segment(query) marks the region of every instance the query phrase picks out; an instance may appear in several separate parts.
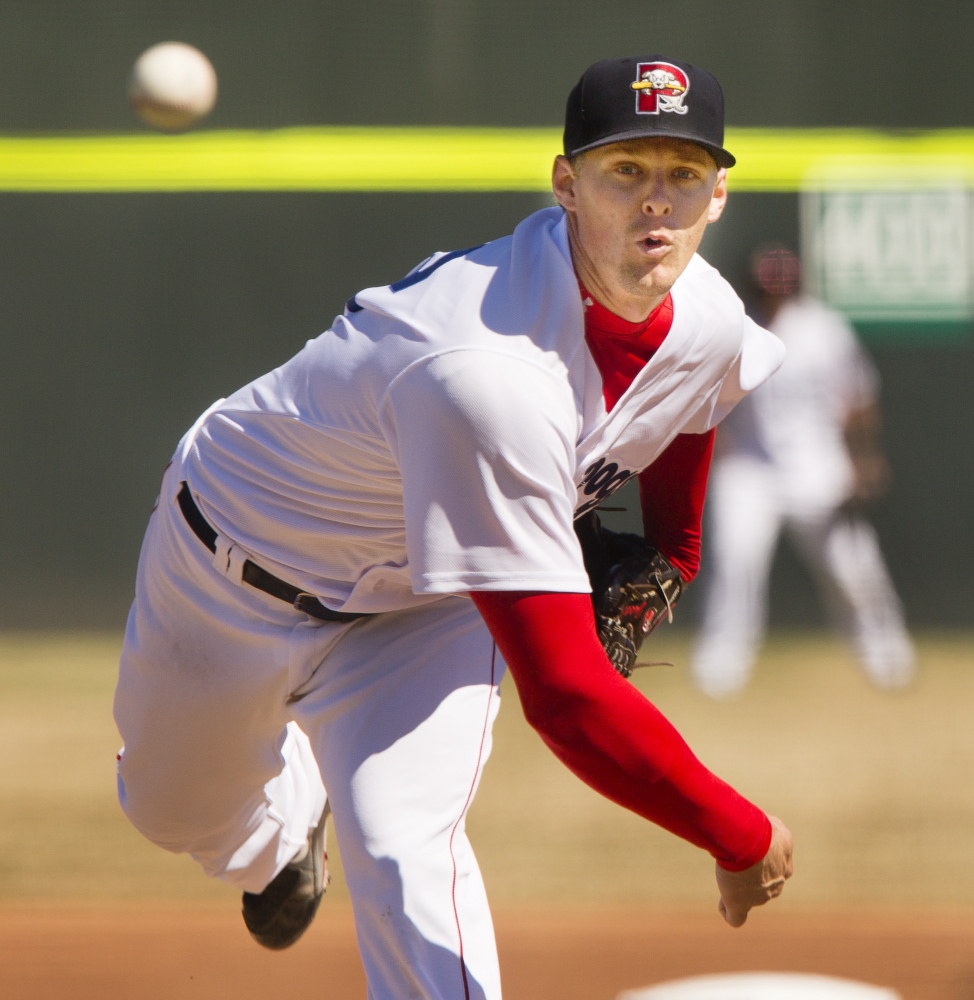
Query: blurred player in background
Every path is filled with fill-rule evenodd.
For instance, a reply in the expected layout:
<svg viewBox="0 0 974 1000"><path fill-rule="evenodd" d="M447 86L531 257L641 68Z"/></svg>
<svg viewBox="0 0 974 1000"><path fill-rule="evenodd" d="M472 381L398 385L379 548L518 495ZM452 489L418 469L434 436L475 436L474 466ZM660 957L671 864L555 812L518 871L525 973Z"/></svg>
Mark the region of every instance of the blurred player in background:
<svg viewBox="0 0 974 1000"><path fill-rule="evenodd" d="M914 671L914 651L903 623L901 607L885 567L874 528L863 516L864 506L882 496L889 484L889 466L879 444L878 374L843 316L800 292L800 261L785 248L757 251L751 262L751 277L755 287L754 318L784 341L788 352L782 368L728 417L719 435L709 497L712 563L706 588L703 625L693 653L692 672L698 687L713 698L729 696L746 686L766 622L768 577L779 534L784 528L823 589L831 615L853 643L862 668L875 685L886 690L907 685Z"/></svg>

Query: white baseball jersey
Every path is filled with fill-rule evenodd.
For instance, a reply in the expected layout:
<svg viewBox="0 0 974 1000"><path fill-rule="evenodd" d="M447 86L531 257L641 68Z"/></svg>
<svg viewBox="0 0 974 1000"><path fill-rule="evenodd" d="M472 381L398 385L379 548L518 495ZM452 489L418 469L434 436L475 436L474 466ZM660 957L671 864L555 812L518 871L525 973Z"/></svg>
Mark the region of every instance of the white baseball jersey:
<svg viewBox="0 0 974 1000"><path fill-rule="evenodd" d="M844 317L815 299L800 298L783 304L769 327L787 347L787 360L778 372L731 416L721 433L722 455L747 456L775 467L777 487L783 496L799 505L834 506L846 500L852 490L854 474L844 437L844 425L850 413L876 401L878 381L874 367Z"/></svg>
<svg viewBox="0 0 974 1000"><path fill-rule="evenodd" d="M184 469L203 513L238 552L336 609L360 613L401 609L469 590L589 591L589 584L573 529L575 515L598 504L655 459L678 432L705 432L776 369L785 353L779 341L747 318L738 297L714 269L696 256L672 289L675 319L663 344L611 412L605 412L600 375L585 344L583 313L561 208L535 212L509 237L466 251L434 255L399 282L356 294L333 326L286 363L208 410L183 442Z"/></svg>

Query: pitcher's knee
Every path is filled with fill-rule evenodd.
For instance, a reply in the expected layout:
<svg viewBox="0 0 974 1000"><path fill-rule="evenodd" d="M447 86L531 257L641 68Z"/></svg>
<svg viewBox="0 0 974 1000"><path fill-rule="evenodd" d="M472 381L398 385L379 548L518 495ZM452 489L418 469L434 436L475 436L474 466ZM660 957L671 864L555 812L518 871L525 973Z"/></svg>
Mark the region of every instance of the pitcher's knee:
<svg viewBox="0 0 974 1000"><path fill-rule="evenodd" d="M125 773L120 766L117 778L117 789L120 805L130 823L149 841L173 853L195 853L221 837L221 833L236 825L237 817L229 810L222 814L214 809L212 799L205 801L191 789L167 788Z"/></svg>

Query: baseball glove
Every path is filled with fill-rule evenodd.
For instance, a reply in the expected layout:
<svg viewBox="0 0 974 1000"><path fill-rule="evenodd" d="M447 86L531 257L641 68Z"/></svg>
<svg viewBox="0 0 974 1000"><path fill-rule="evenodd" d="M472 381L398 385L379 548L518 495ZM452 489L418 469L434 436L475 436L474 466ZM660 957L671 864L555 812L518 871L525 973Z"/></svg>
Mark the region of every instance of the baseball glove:
<svg viewBox="0 0 974 1000"><path fill-rule="evenodd" d="M633 534L614 532L603 527L592 510L575 521L575 529L581 545L586 569L590 579L598 635L611 663L623 677L629 677L635 667L638 652L644 639L665 617L672 623L672 609L682 593L683 583L678 571L643 537Z"/></svg>

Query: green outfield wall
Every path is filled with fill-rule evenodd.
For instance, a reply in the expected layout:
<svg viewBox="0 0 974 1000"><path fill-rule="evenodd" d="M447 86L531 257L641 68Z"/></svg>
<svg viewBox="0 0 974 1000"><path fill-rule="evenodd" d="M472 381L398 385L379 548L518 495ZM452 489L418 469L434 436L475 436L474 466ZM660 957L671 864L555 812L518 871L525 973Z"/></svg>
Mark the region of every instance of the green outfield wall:
<svg viewBox="0 0 974 1000"><path fill-rule="evenodd" d="M167 0L7 0L0 13L0 626L121 625L130 595L139 542L162 469L180 435L204 406L283 360L323 329L357 288L396 279L432 250L468 246L506 233L527 213L548 202L543 185L566 92L588 61L638 50L666 52L712 69L724 83L732 136L742 157L728 213L706 238L705 254L738 284L751 248L772 239L798 246L798 194L821 155L841 153L869 166L878 157L914 177L946 170L968 182L974 93L974 6L951 3L703 2L666 9L633 0L589 2L450 0L246 3ZM945 330L915 325L864 328L883 378L887 441L896 479L875 517L912 623L968 626L974 614L974 408L974 343L968 323ZM124 102L126 74L138 52L167 38L191 42L210 54L220 78L220 99L205 131L172 140L143 131ZM806 621L818 615L799 571L785 558L776 568L775 621Z"/></svg>
<svg viewBox="0 0 974 1000"><path fill-rule="evenodd" d="M3 489L0 493L0 612L4 625L48 626L121 623L130 593L138 545L161 473L181 433L207 404L284 360L329 324L350 293L366 285L392 281L433 250L466 246L506 233L544 198L529 194L226 194L0 194L0 302L4 306L0 361ZM974 350L969 341L932 346L911 342L871 346L884 380L887 443L896 476L894 490L875 515L907 607L915 623L965 624L973 602L970 499L974 465L970 386L974 380ZM708 255L733 278L741 271L741 250L768 236L788 241L796 227L796 196L739 194L712 235ZM810 604L802 583L786 574L775 596L778 620L808 620Z"/></svg>

